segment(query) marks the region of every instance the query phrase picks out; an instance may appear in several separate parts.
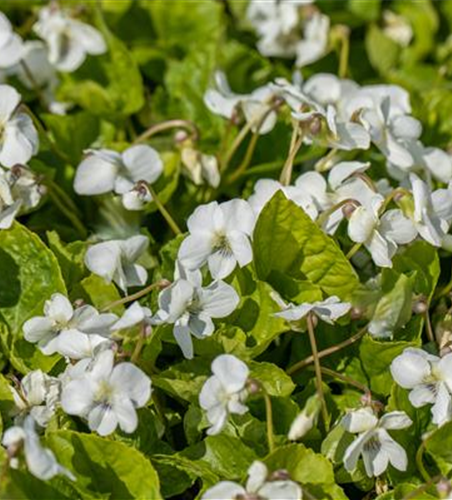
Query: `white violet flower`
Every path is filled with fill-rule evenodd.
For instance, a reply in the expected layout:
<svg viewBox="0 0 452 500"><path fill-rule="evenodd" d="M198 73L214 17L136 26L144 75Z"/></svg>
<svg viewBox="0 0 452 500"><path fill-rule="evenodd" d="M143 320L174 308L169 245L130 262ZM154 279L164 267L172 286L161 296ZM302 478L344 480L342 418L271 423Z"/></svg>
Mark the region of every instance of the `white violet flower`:
<svg viewBox="0 0 452 500"><path fill-rule="evenodd" d="M223 318L229 316L236 308L240 300L239 296L232 286L222 281L215 281L206 287L202 287L202 277L200 271L188 272L177 262L175 283L161 291L159 297L159 310L153 320L157 324L165 323L174 324L173 334L185 357L189 359L193 358L193 344L191 334L200 340L209 336L214 332L214 324L211 318Z"/></svg>
<svg viewBox="0 0 452 500"><path fill-rule="evenodd" d="M18 110L21 99L20 94L12 87L8 85L0 85L0 164L8 168L12 167L17 164L24 164L28 162L33 155L37 153L39 144L37 132L29 115Z"/></svg>
<svg viewBox="0 0 452 500"><path fill-rule="evenodd" d="M96 431L101 435L105 436L114 432L118 425L126 433L134 432L138 424L136 409L145 406L151 396L151 380L144 372L131 363L127 362L120 363L114 366L114 353L110 350L104 350L86 368L84 373L70 381L63 387L61 399L62 408L68 414L81 416L86 419L91 430Z"/></svg>
<svg viewBox="0 0 452 500"><path fill-rule="evenodd" d="M59 8L55 5L39 9L39 20L34 24L34 30L38 36L42 38L47 44L49 49L49 60L59 71L66 72L72 72L79 68L85 60L87 55L99 55L103 54L108 50L104 38L100 32L92 26L70 17L65 10Z"/></svg>
<svg viewBox="0 0 452 500"><path fill-rule="evenodd" d="M313 314L323 321L332 324L339 318L347 314L351 307L351 304L347 302L341 302L337 296L332 296L323 301L319 301L311 303L304 303L300 305L291 304L286 304L280 299L277 300L283 308L283 311L273 314L277 317L280 317L290 322L299 321L306 317L309 313Z"/></svg>
<svg viewBox="0 0 452 500"><path fill-rule="evenodd" d="M35 429L35 422L31 416L27 416L24 421L23 426L13 426L6 430L2 438L2 445L8 449L8 454L15 457L23 444L25 460L28 469L31 474L39 479L46 481L60 474L67 476L70 480L75 480L75 476L68 470L60 465L57 461L53 452L49 449L42 447L39 437ZM18 461L14 459L10 462L13 467L18 467Z"/></svg>
<svg viewBox="0 0 452 500"><path fill-rule="evenodd" d="M122 153L105 149L87 151L88 155L78 167L74 181L74 190L81 195L96 195L114 192L122 196L123 205L130 210L141 210L145 204L153 200L146 185L152 184L159 178L163 171L163 163L157 151L148 145L136 145L127 149Z"/></svg>
<svg viewBox="0 0 452 500"><path fill-rule="evenodd" d="M254 461L248 470L248 479L245 488L239 484L231 481L222 481L206 491L201 498L201 500L215 500L224 499L239 500L244 499L275 500L302 500L302 488L295 482L290 480L286 471L277 471L273 474L270 474L265 464L259 461Z"/></svg>
<svg viewBox="0 0 452 500"><path fill-rule="evenodd" d="M249 408L243 404L248 394L246 387L249 374L249 370L246 364L234 356L228 354L224 354L216 357L211 366L213 375L207 379L202 388L199 397L200 406L207 412L207 418L211 425L207 432L210 435L219 434L226 424L229 414L245 414Z"/></svg>
<svg viewBox="0 0 452 500"><path fill-rule="evenodd" d="M87 251L85 257L85 264L90 271L102 277L109 283L113 281L125 292L127 292L127 288L135 286L142 286L146 283L148 275L146 269L142 266L134 262L145 252L149 244L148 237L141 235L136 235L124 240L111 240L92 245Z"/></svg>
<svg viewBox="0 0 452 500"><path fill-rule="evenodd" d="M207 262L211 274L214 279L220 279L225 278L233 272L237 264L241 267L245 266L252 261L252 250L250 238L254 229L255 217L252 209L246 201L239 199L235 199L219 204L215 201L205 205L199 205L188 219L187 224L190 233L183 242L179 250L178 258L183 266L190 270L198 269Z"/></svg>
<svg viewBox="0 0 452 500"><path fill-rule="evenodd" d="M362 456L366 472L369 477L380 476L390 464L399 471L405 471L407 467L407 454L403 447L394 440L388 432L388 430L404 429L412 425L412 421L404 412L396 411L385 414L379 420L369 407L352 411L343 417L341 424L348 432L359 435L345 451L344 460L344 465L347 471L351 472L356 469L359 457Z"/></svg>
<svg viewBox="0 0 452 500"><path fill-rule="evenodd" d="M59 293L55 293L44 304L44 316L33 317L25 322L23 326L24 336L27 341L38 344L41 351L47 355L58 353L73 359L79 359L92 356L96 347L101 343L108 342L110 328L118 319L116 315L111 313L100 314L92 305L84 305L75 309L67 298Z"/></svg>
<svg viewBox="0 0 452 500"><path fill-rule="evenodd" d="M428 404L433 404L431 410L434 424L441 425L451 420L452 416L452 354L448 354L441 358L430 354L419 348L408 348L393 360L390 367L392 376L396 383L403 388L410 390L409 399L413 406L418 408Z"/></svg>

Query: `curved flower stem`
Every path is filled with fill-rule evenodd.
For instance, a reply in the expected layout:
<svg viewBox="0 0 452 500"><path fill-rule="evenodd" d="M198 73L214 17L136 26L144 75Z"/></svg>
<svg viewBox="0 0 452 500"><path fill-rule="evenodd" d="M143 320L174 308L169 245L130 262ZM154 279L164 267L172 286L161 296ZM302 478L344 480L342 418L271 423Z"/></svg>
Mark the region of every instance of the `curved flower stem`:
<svg viewBox="0 0 452 500"><path fill-rule="evenodd" d="M134 140L133 144L137 144L144 141L157 134L164 131L176 128L183 128L187 130L191 133L191 138L196 141L199 137L199 133L198 129L194 123L190 121L186 120L178 119L174 119L159 123L148 128L145 132L140 135Z"/></svg>
<svg viewBox="0 0 452 500"><path fill-rule="evenodd" d="M225 154L223 158L220 158L220 172L224 172L227 168L231 159L245 138L248 133L251 129L253 125L251 121L245 124L235 138L232 144Z"/></svg>
<svg viewBox="0 0 452 500"><path fill-rule="evenodd" d="M139 336L135 345L135 347L131 356L130 361L131 363L136 364L138 360L145 342L146 337L145 332L145 328L144 323L141 327Z"/></svg>
<svg viewBox="0 0 452 500"><path fill-rule="evenodd" d="M45 178L42 182L47 188L48 190L52 190L61 200L63 202L66 204L68 208L80 216L80 211L74 202L71 198L54 180L49 178Z"/></svg>
<svg viewBox="0 0 452 500"><path fill-rule="evenodd" d="M367 325L361 329L354 335L348 339L338 344L318 352L318 358L320 359L329 355L333 354L357 341L364 336L367 331L368 327ZM314 358L312 355L296 363L286 370L287 375L292 375L299 371L306 366L314 362Z"/></svg>
<svg viewBox="0 0 452 500"><path fill-rule="evenodd" d="M317 392L321 405L322 415L324 422L325 427L329 426L328 425L328 413L324 396L323 387L321 366L320 363L315 336L314 326L311 313L307 314L307 326L311 347L314 364L316 379Z"/></svg>
<svg viewBox="0 0 452 500"><path fill-rule="evenodd" d="M146 295L156 288L161 288L161 289L165 288L171 284L165 279L163 279L151 284L139 291L131 295L129 295L123 298L113 302L105 306L100 311L105 312L114 308L121 305L134 301Z"/></svg>
<svg viewBox="0 0 452 500"><path fill-rule="evenodd" d="M348 204L353 204L356 206L360 205L357 201L351 198L347 198L339 202L321 213L316 222L319 227L322 227L325 222L328 218L331 215L338 210L344 206Z"/></svg>
<svg viewBox="0 0 452 500"><path fill-rule="evenodd" d="M349 260L354 256L361 247L362 245L362 243L355 243L348 253L347 252L346 258Z"/></svg>
<svg viewBox="0 0 452 500"><path fill-rule="evenodd" d="M344 382L357 388L363 392L371 399L371 392L369 388L365 385L359 382L352 378L330 369L325 367L321 367L321 371L325 374L338 379Z"/></svg>
<svg viewBox="0 0 452 500"><path fill-rule="evenodd" d="M274 441L273 426L273 418L271 398L265 389L263 389L263 395L265 403L266 415L266 423L267 437L269 452L272 453L275 449Z"/></svg>
<svg viewBox="0 0 452 500"><path fill-rule="evenodd" d="M229 176L226 183L231 184L237 180L245 171L249 164L251 160L258 141L260 135L257 130L253 135L248 145L248 147L242 162L235 172Z"/></svg>
<svg viewBox="0 0 452 500"><path fill-rule="evenodd" d="M50 189L47 193L54 204L61 212L72 224L79 234L82 239L86 239L87 235L87 230L83 224L77 216L72 210L65 205L55 193L55 192Z"/></svg>
<svg viewBox="0 0 452 500"><path fill-rule="evenodd" d="M279 180L282 185L286 186L290 184L292 175L294 161L297 153L301 146L303 142L304 135L299 130L298 126L295 126L292 136L291 143L289 151L288 156L281 172L280 178Z"/></svg>
<svg viewBox="0 0 452 500"><path fill-rule="evenodd" d="M424 316L427 335L429 342L435 342L435 337L432 326L428 309L425 312Z"/></svg>
<svg viewBox="0 0 452 500"><path fill-rule="evenodd" d="M324 172L330 169L331 168L330 163L338 152L338 150L334 148L333 148L323 157L318 160L315 165L314 168L317 172Z"/></svg>
<svg viewBox="0 0 452 500"><path fill-rule="evenodd" d="M408 495L404 496L402 500L409 500L413 499L420 498L419 495L425 491L433 484L441 480L442 476L438 475L433 478L410 493Z"/></svg>
<svg viewBox="0 0 452 500"><path fill-rule="evenodd" d="M350 38L349 40L350 32L348 28L345 25L343 30L342 30L340 55L339 68L338 74L339 78L345 78L348 72L348 68L350 45Z"/></svg>
<svg viewBox="0 0 452 500"><path fill-rule="evenodd" d="M30 117L39 133L44 136L48 145L54 154L60 158L61 160L70 165L72 164L70 158L60 151L51 137L37 116L33 112L26 104L22 103L21 106L24 110Z"/></svg>
<svg viewBox="0 0 452 500"><path fill-rule="evenodd" d="M275 111L281 106L281 102L277 101L264 112L259 118L257 122L256 129L253 133L252 137L248 145L244 158L242 162L235 172L228 178L227 183L230 184L239 178L246 170L250 163L258 141L260 137L260 131L265 121L271 113ZM255 123L254 119L252 123Z"/></svg>
<svg viewBox="0 0 452 500"><path fill-rule="evenodd" d="M416 457L415 458L417 467L423 478L425 482L431 482L432 478L431 477L425 468L423 462L423 454L425 449L425 445L427 440L423 440L416 453Z"/></svg>
<svg viewBox="0 0 452 500"><path fill-rule="evenodd" d="M148 188L153 200L161 214L176 235L180 235L183 234L181 230L170 214L164 206L160 200L152 186L149 183Z"/></svg>

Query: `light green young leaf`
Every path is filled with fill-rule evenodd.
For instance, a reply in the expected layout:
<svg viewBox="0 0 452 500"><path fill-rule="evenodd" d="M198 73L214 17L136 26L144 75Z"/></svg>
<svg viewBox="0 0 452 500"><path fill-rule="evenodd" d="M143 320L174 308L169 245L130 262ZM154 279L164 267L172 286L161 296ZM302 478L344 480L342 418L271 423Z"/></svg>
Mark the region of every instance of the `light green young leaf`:
<svg viewBox="0 0 452 500"><path fill-rule="evenodd" d="M298 279L306 279L319 286L326 295L336 295L345 301L359 286L359 280L353 268L335 242L320 229L305 213L301 208L286 198L282 192L277 192L264 208L260 215L255 228L253 241L254 251L254 260L258 278L266 281L273 271L278 271Z"/></svg>
<svg viewBox="0 0 452 500"><path fill-rule="evenodd" d="M263 362L256 362L252 361L248 363L250 370L250 377L259 381L262 385L264 389L270 396L283 397L289 397L295 388L295 385L292 380L283 370L273 363Z"/></svg>
<svg viewBox="0 0 452 500"><path fill-rule="evenodd" d="M1 341L3 349L9 354L11 363L18 371L25 373L31 369L40 368L47 372L57 361L59 356L44 356L38 349L23 338L22 325L28 319L37 315L42 315L44 302L49 299L52 294L58 292L65 294L65 286L57 260L53 254L36 235L16 222L10 230L0 231L0 329L2 330Z"/></svg>
<svg viewBox="0 0 452 500"><path fill-rule="evenodd" d="M47 439L48 444L57 457L59 462L70 470L76 475L77 479L74 485L83 496L90 495L108 494L110 499L117 500L151 498L157 500L161 499L159 480L157 474L150 461L138 451L120 442L100 437L93 434L84 434L72 431L59 431L48 434Z"/></svg>

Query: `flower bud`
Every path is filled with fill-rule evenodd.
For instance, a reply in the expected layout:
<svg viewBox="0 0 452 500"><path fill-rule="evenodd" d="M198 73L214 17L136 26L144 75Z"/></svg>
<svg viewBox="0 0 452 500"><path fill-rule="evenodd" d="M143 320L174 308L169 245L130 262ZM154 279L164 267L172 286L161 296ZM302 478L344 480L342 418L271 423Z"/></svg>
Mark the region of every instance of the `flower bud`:
<svg viewBox="0 0 452 500"><path fill-rule="evenodd" d="M365 312L363 308L359 306L353 306L350 311L350 318L353 320L358 320L362 318Z"/></svg>
<svg viewBox="0 0 452 500"><path fill-rule="evenodd" d="M258 380L249 378L251 379L248 379L246 384L246 388L249 394L252 395L258 394L261 390L262 388L261 384Z"/></svg>
<svg viewBox="0 0 452 500"><path fill-rule="evenodd" d="M85 301L84 300L80 298L81 299L77 299L73 302L74 308L78 309L79 308L85 305Z"/></svg>
<svg viewBox="0 0 452 500"><path fill-rule="evenodd" d="M319 116L314 116L310 122L308 127L309 129L309 133L314 136L319 135L322 129L322 121Z"/></svg>
<svg viewBox="0 0 452 500"><path fill-rule="evenodd" d="M441 499L446 499L450 497L450 493L452 492L452 486L450 482L450 481L445 478L441 478L436 485L437 490L438 494Z"/></svg>
<svg viewBox="0 0 452 500"><path fill-rule="evenodd" d="M428 310L428 305L427 300L424 296L420 296L414 301L412 305L412 309L413 313L418 315L425 314Z"/></svg>
<svg viewBox="0 0 452 500"><path fill-rule="evenodd" d="M290 476L289 472L285 469L280 469L271 473L269 477L269 481L285 481L290 480Z"/></svg>
<svg viewBox="0 0 452 500"><path fill-rule="evenodd" d="M349 220L356 209L357 208L357 204L353 202L349 201L351 202L347 202L342 208L342 212L344 216L347 220Z"/></svg>
<svg viewBox="0 0 452 500"><path fill-rule="evenodd" d="M178 129L174 135L173 139L176 144L181 144L188 140L189 136L188 132L186 130L180 129L179 131Z"/></svg>
<svg viewBox="0 0 452 500"><path fill-rule="evenodd" d="M163 278L164 279L160 279L158 283L158 287L159 289L163 289L168 287L171 286L172 282L167 279Z"/></svg>

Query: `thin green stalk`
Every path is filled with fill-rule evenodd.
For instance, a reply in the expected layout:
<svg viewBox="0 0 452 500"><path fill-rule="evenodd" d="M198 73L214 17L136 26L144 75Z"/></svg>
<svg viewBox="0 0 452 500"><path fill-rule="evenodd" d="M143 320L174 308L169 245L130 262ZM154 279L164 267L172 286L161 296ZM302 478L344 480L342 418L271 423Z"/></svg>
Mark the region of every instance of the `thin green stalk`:
<svg viewBox="0 0 452 500"><path fill-rule="evenodd" d="M427 335L429 342L435 342L435 337L432 326L428 309L427 309L424 315Z"/></svg>
<svg viewBox="0 0 452 500"><path fill-rule="evenodd" d="M346 257L349 261L357 252L361 247L362 245L362 243L355 243L351 249L349 251L346 256Z"/></svg>
<svg viewBox="0 0 452 500"><path fill-rule="evenodd" d="M182 231L172 217L163 204L160 200L157 194L151 185L149 183L148 188L153 200L161 214L165 219L168 224L176 235L181 235Z"/></svg>
<svg viewBox="0 0 452 500"><path fill-rule="evenodd" d="M429 482L431 481L431 477L430 475L425 468L423 462L423 452L424 454L426 440L424 440L419 447L416 454L416 459L415 457L417 467L423 478L425 482Z"/></svg>
<svg viewBox="0 0 452 500"><path fill-rule="evenodd" d="M131 295L129 295L123 298L113 302L107 305L102 308L102 312L105 312L109 310L113 309L118 306L126 304L133 301L137 300L146 295L156 288L163 288L168 287L170 283L166 280L160 280L151 284L139 291Z"/></svg>
<svg viewBox="0 0 452 500"><path fill-rule="evenodd" d="M348 339L340 343L319 352L318 353L318 358L320 359L335 353L342 349L351 345L355 342L362 338L367 331L368 327L367 325L361 329L354 335ZM312 355L296 363L289 368L286 372L288 375L292 375L299 371L306 366L314 362L314 358Z"/></svg>
<svg viewBox="0 0 452 500"><path fill-rule="evenodd" d="M26 104L22 103L21 106L26 112L30 117L32 119L33 123L40 134L44 137L46 141L53 153L70 166L71 162L70 158L60 151L39 119L33 112Z"/></svg>
<svg viewBox="0 0 452 500"><path fill-rule="evenodd" d="M346 78L348 72L348 68L350 47L349 31L348 27L344 27L341 39L341 46L339 66L339 70L338 72L339 78Z"/></svg>
<svg viewBox="0 0 452 500"><path fill-rule="evenodd" d="M371 391L367 386L352 378L330 369L325 367L321 367L321 370L324 374L340 380L344 382L357 388L363 392L368 396L371 397Z"/></svg>
<svg viewBox="0 0 452 500"><path fill-rule="evenodd" d="M176 128L184 128L189 131L193 140L197 140L199 137L199 133L198 129L194 123L190 121L186 120L178 119L174 119L159 123L148 128L145 132L140 135L134 140L133 144L137 144L142 142L159 133L164 131Z"/></svg>
<svg viewBox="0 0 452 500"><path fill-rule="evenodd" d="M307 326L311 347L314 363L316 378L317 393L321 404L321 409L325 427L329 426L328 425L328 413L325 400L323 389L322 374L320 362L318 355L317 343L316 343L314 327L313 320L310 312L307 317Z"/></svg>
<svg viewBox="0 0 452 500"><path fill-rule="evenodd" d="M253 125L251 121L245 124L235 138L232 144L224 156L224 158L220 158L220 172L224 172L228 167L230 161L248 133L249 133Z"/></svg>
<svg viewBox="0 0 452 500"><path fill-rule="evenodd" d="M55 205L62 213L72 224L79 234L82 239L86 239L87 235L87 230L76 214L71 211L60 199L51 189L48 193L50 198Z"/></svg>
<svg viewBox="0 0 452 500"><path fill-rule="evenodd" d="M272 453L275 449L274 439L273 426L273 418L271 398L265 390L263 390L263 395L265 403L266 415L266 423L267 437L269 452Z"/></svg>
<svg viewBox="0 0 452 500"><path fill-rule="evenodd" d="M80 215L80 211L71 198L56 182L48 178L44 178L43 182L47 189L54 191L55 195L58 196L65 205L76 214Z"/></svg>
<svg viewBox="0 0 452 500"><path fill-rule="evenodd" d="M136 364L138 360L142 350L145 343L146 336L145 333L145 327L143 326L142 325L139 336L135 345L135 347L130 359L131 363Z"/></svg>
<svg viewBox="0 0 452 500"><path fill-rule="evenodd" d="M258 132L253 133L253 134L242 162L235 172L227 179L227 184L231 184L237 180L246 170L250 163L257 144L258 140L260 136Z"/></svg>
<svg viewBox="0 0 452 500"><path fill-rule="evenodd" d="M304 135L299 131L298 127L295 127L292 137L288 156L281 172L280 179L281 184L285 186L289 185L291 181L294 161L297 154L303 142Z"/></svg>

